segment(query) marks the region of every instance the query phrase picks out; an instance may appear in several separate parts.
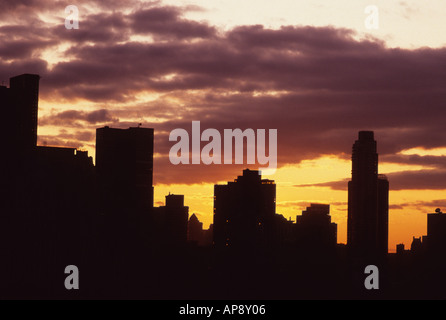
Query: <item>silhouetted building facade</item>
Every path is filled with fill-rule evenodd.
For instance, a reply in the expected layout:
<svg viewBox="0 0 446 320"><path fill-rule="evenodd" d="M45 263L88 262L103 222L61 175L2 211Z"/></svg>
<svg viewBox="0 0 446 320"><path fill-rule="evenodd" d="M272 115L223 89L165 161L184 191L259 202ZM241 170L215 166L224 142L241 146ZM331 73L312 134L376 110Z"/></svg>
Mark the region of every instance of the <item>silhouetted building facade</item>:
<svg viewBox="0 0 446 320"><path fill-rule="evenodd" d="M29 167L26 176L26 182L21 187L19 203L23 203L21 210L29 227L28 236L34 235L35 245L40 244L39 248L35 250L36 261L41 260L48 254L52 262L58 259L65 264L75 257L80 261L90 243L95 223L93 215L95 211L95 172L92 158L84 151L80 151L73 148L49 147L38 146L35 151L33 162ZM51 256L56 254L57 258Z"/></svg>
<svg viewBox="0 0 446 320"><path fill-rule="evenodd" d="M203 240L203 223L199 221L199 220L195 214L192 214L190 218L189 217L187 235L188 241L197 244L201 243Z"/></svg>
<svg viewBox="0 0 446 320"><path fill-rule="evenodd" d="M276 186L273 180L262 179L258 171L246 169L234 182L230 182L226 185L215 185L214 190L214 247L221 248L227 247L232 248L263 248L273 243L273 238L276 203Z"/></svg>
<svg viewBox="0 0 446 320"><path fill-rule="evenodd" d="M361 259L345 260L344 249L337 246L337 225L331 221L329 205L311 204L294 222L276 213L276 186L273 180L262 179L258 171L246 169L235 181L214 187L214 222L206 231L195 214L190 217L183 195L168 194L164 206L153 208L153 129L137 128L121 129L97 128L96 169L87 152L71 148L37 146L37 123L39 75L24 74L10 79L10 87L0 86L0 104L6 123L0 128L7 151L1 155L0 199L0 299L81 298L203 299L290 298L359 298L364 291L364 267ZM348 234L348 248L356 257L387 254L389 185L387 178L378 174L378 157L373 132L362 131L353 147L352 162L352 179L349 183ZM389 272L379 265L380 289L365 297L404 297L409 290L408 297L443 298L445 285L446 215L438 209L427 216L428 236L413 239L410 252L399 243L396 255L390 255ZM66 290L64 286L64 268L74 264L81 270L81 290ZM324 249L336 248L336 255L323 255ZM392 286L387 286L386 274L392 275ZM187 244L188 240L197 244L206 248ZM306 255L307 251L314 252L315 256Z"/></svg>
<svg viewBox="0 0 446 320"><path fill-rule="evenodd" d="M400 255L401 254L405 254L405 246L402 242L401 244L397 244L396 247L396 254Z"/></svg>
<svg viewBox="0 0 446 320"><path fill-rule="evenodd" d="M330 210L330 206L325 204L312 204L304 210L301 216L296 216L296 225L297 243L299 247L311 251L320 253L329 251L335 249L337 242L337 224L331 222Z"/></svg>
<svg viewBox="0 0 446 320"><path fill-rule="evenodd" d="M348 206L347 243L350 254L357 257L363 257L382 256L388 253L388 202L389 184L386 177L382 175L378 175L378 162L377 145L374 139L374 133L370 131L361 131L359 134L359 139L354 143L352 153L352 178L348 185Z"/></svg>
<svg viewBox="0 0 446 320"><path fill-rule="evenodd" d="M422 242L422 238L420 237L413 237L413 239L411 245L411 253L415 253L416 254L421 252L423 248Z"/></svg>
<svg viewBox="0 0 446 320"><path fill-rule="evenodd" d="M203 232L203 246L211 247L213 244L213 224L210 224L208 229L204 229Z"/></svg>
<svg viewBox="0 0 446 320"><path fill-rule="evenodd" d="M0 86L0 104L2 115L2 119L5 119L0 127L0 134L2 137L2 153L0 157L0 211L5 212L10 211L14 204L16 184L26 183L26 180L21 179L17 179L17 173L22 173L27 170L22 166L29 161L37 142L37 119L39 87L39 76L31 74L24 74L10 78L10 87Z"/></svg>
<svg viewBox="0 0 446 320"><path fill-rule="evenodd" d="M154 130L149 128L142 128L138 127L126 129L120 129L106 127L97 129L96 144L96 164L99 186L101 193L102 201L105 213L117 213L128 214L131 212L139 213L148 212L153 206L153 152Z"/></svg>
<svg viewBox="0 0 446 320"><path fill-rule="evenodd" d="M213 225L211 224L207 230L203 229L203 223L199 221L198 217L194 214L192 214L188 222L187 234L187 238L188 242L198 246L211 246L213 241L212 237Z"/></svg>
<svg viewBox="0 0 446 320"><path fill-rule="evenodd" d="M280 214L275 214L274 231L274 245L276 248L295 247L296 243L296 227L295 223L291 219L287 220L284 216Z"/></svg>
<svg viewBox="0 0 446 320"><path fill-rule="evenodd" d="M378 198L377 221L377 249L380 254L388 254L388 234L389 228L388 224L389 218L389 182L387 176L382 174L378 174L378 181L377 179L378 187Z"/></svg>
<svg viewBox="0 0 446 320"><path fill-rule="evenodd" d="M154 208L154 218L153 222L156 227L157 239L154 240L161 245L163 245L170 247L176 247L185 245L187 241L189 212L189 207L184 206L184 195L170 194L166 196L165 206L162 206Z"/></svg>
<svg viewBox="0 0 446 320"><path fill-rule="evenodd" d="M427 248L431 253L442 254L446 253L446 214L442 213L440 209L437 209L435 213L431 213L427 215L427 235L426 240L427 244Z"/></svg>
<svg viewBox="0 0 446 320"><path fill-rule="evenodd" d="M10 78L10 88L0 87L0 104L2 107L2 117L9 120L2 123L2 129L7 133L5 143L7 148L21 155L34 149L37 144L38 105L39 87L40 76L33 74L24 74Z"/></svg>

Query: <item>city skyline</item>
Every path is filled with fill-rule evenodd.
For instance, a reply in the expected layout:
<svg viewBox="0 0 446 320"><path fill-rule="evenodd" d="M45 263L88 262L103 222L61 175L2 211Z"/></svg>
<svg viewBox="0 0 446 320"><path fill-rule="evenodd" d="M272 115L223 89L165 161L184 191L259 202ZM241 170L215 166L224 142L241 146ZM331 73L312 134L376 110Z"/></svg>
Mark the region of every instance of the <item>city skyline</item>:
<svg viewBox="0 0 446 320"><path fill-rule="evenodd" d="M143 299L218 299L385 298L442 298L446 279L442 271L446 263L443 252L446 248L446 215L439 209L427 214L427 234L413 239L410 249L399 243L396 254L388 254L389 180L379 172L377 145L373 131L360 131L351 152L351 179L348 183L348 240L346 245L338 243L338 224L331 219L330 204L311 203L294 221L277 212L277 186L274 180L263 178L260 170L246 169L233 181L214 185L213 223L207 231L195 214L191 214L182 194L167 194L163 205L155 205L153 199L154 154L156 135L154 129L140 126L123 129L106 126L96 129L96 167L88 152L69 147L38 146L37 141L37 125L40 75L24 74L11 78L11 87L0 87L0 102L10 109L10 123L5 132L10 138L9 148L16 155L1 157L0 248L2 254L0 299L38 298ZM66 278L63 287L59 273L63 270L74 273ZM79 290L79 268L83 275L83 290Z"/></svg>
<svg viewBox="0 0 446 320"><path fill-rule="evenodd" d="M0 44L0 82L7 86L9 78L24 73L40 74L38 145L79 148L95 157L95 128L107 126L123 129L142 125L156 130L153 180L155 205L162 206L168 192L185 195L185 204L207 228L212 222L214 184L224 183L239 175L246 166L172 166L168 159L169 143L167 137L173 128L189 128L191 121L201 121L203 129L252 128L278 129L278 171L270 178L277 183L277 212L292 219L312 203L330 203L330 212L338 227L338 242L347 244L347 188L351 167L350 158L351 144L360 130L373 130L379 143L380 169L390 180L389 207L389 250L393 253L400 242L409 248L414 237L422 237L427 231L426 213L438 208L446 208L446 145L441 133L443 129L445 82L445 34L441 31L445 23L441 13L446 10L445 1L433 0L428 6L414 0L392 2L380 0L375 2L380 14L379 29L368 30L365 26L367 1L303 1L279 0L272 5L270 1L228 1L211 2L203 0L125 1L29 1L1 1ZM65 29L66 5L77 5L79 9L79 29Z"/></svg>
<svg viewBox="0 0 446 320"><path fill-rule="evenodd" d="M151 131L147 133L152 136L151 141L152 139L151 146L149 143L147 151L153 155L154 145L153 147L154 134L153 129L140 128L141 124L137 127L131 127L127 129L113 128L106 126L102 128L96 128L98 138L102 146L104 139L103 137L106 132L108 132L106 136L110 136L109 140L114 142L115 140L119 141L122 140L119 148L123 150L128 150L119 153L122 160L115 159L115 163L122 163L115 168L112 167L107 168L108 172L113 172L111 171L119 172L120 168L125 169L125 165L128 161L125 157L134 153L131 148L130 140L124 136L132 137L130 136L137 134L138 129ZM34 105L34 110L28 109L20 115L18 119L26 118L25 114L27 113L34 114L33 118L34 120L30 122L26 122L33 128L29 132L27 137L23 137L22 135L16 139L11 139L11 141L28 141L27 144L30 145L37 143L37 131L38 127L37 122L37 116L38 96L40 76L39 75L25 74L21 76L15 76L11 78L10 92L14 92L21 89L15 88L19 86L14 83L20 83L20 78L24 80L22 86L26 86L26 82L30 88L35 88L30 90L31 94L30 98L26 98L22 101L28 101L30 105ZM153 156L149 161L148 165L150 168L150 177L148 179L148 183L152 186L148 188L152 191L146 193L152 195L148 197L147 201L153 205L155 202L159 206L163 205L162 201L155 201L154 196L156 188L154 188L153 179ZM416 235L420 237L427 232L422 232L421 234L409 234L410 242L406 242L401 240L397 238L389 245L387 247L388 252L392 253L397 251L397 245L404 244L407 248L411 245ZM323 202L311 201L305 202L298 199L293 199L294 201L301 202L304 207L309 205L318 203L323 204L331 204L327 201ZM202 218L198 220L202 223L205 222L208 228L214 223L213 219L209 220ZM341 239L340 243L348 244L348 229L347 231L347 236L344 242L344 235L340 232ZM387 214L386 236L387 238L385 243L388 243L389 226L388 225L388 212ZM112 148L108 147L109 151L108 152L109 155L116 152L118 146ZM377 166L377 161L378 153L377 155L376 141L374 149L376 160L375 160ZM123 170L121 173L122 179L126 180L125 176L128 172ZM199 214L191 210L190 215L200 216ZM15 122L13 122L10 127L6 127L6 131L10 130L14 125ZM187 192L188 185L186 185L186 190L182 188L181 189L185 194L189 193ZM360 137L366 133L366 131L359 131ZM383 179L386 180L387 187L385 188L389 189L389 184L386 177ZM378 181L380 181L384 175L380 174L382 175L378 175ZM38 147L43 151L47 146L43 146ZM121 189L121 192L130 192L130 190ZM77 150L79 154L87 152L81 150ZM288 219L292 219L292 215L284 216ZM342 180L338 182L347 184L347 181ZM248 166L244 164L238 167L242 168ZM168 186L169 194L171 193L171 186ZM388 193L387 195L387 202L386 206L389 207L388 200ZM294 216L300 210L294 210L297 212L293 212ZM0 87L4 90L8 90L7 87ZM96 156L97 158L98 150L96 146ZM375 174L377 174L377 168L375 168ZM157 193L161 193L165 190L161 188L162 191ZM433 207L431 210L425 212L429 212L433 211ZM56 151L57 147L52 149ZM13 145L9 146L14 149ZM281 212L277 212L277 214L281 214ZM103 177L107 175L102 174ZM164 197L165 193L161 196ZM33 84L34 81L37 84ZM23 97L27 97L24 94ZM371 133L373 137L373 132L371 132ZM75 150L72 147L71 150ZM18 154L22 154L19 151ZM179 193L173 190L175 193ZM427 231L427 225L425 230ZM355 164L354 160L352 163ZM101 168L101 165L98 167ZM214 184L218 185L219 183ZM215 205L212 207L215 208ZM303 209L300 211L304 211Z"/></svg>
<svg viewBox="0 0 446 320"><path fill-rule="evenodd" d="M182 203L174 206L187 208L184 220L170 236L174 236L181 229L188 230L189 216L194 217L201 226L203 232L210 231L203 228L203 224L192 211L189 215L189 207L184 207L184 195L165 194L165 205L154 206L153 163L155 133L153 128L144 128L140 126L126 129L112 128L108 126L96 129L96 158L98 163L94 164L90 155L91 167L96 166L99 189L106 191L100 193L100 205L105 213L118 217L125 211L146 212L156 208L157 216L161 217L166 214L169 202ZM359 131L358 138L353 145L351 160L351 179L348 183L348 217L347 244L353 253L364 252L368 255L382 255L393 251L389 249L388 242L389 226L389 181L385 175L379 174L377 146L373 131ZM242 242L250 224L262 226L271 239L270 223L276 224L277 216L282 216L276 209L276 184L274 180L262 179L260 171L244 169L242 176L226 185L214 184L213 218L210 227L213 231L217 220L217 239L214 234L213 246L220 247L228 246L230 237ZM39 89L40 75L24 74L10 78L10 88L1 87L2 100L5 104L14 106L15 113L10 115L14 119L6 129L4 133L12 132L10 148L23 157L30 157L36 146L37 157L65 157L67 161L70 154L86 160L89 153L74 148L38 146L37 142ZM253 199L262 195L263 202L257 209L234 204L243 199L242 193ZM239 221L241 229L234 233L223 234L221 230L231 220ZM330 204L310 203L306 210L319 207L330 206ZM234 206L216 210L226 203ZM252 230L252 237L256 239L258 231ZM259 182L263 189L257 189L254 182ZM189 230L182 237L186 240ZM402 243L395 245L395 252ZM293 222L289 216L288 223ZM336 245L338 232L336 231Z"/></svg>
<svg viewBox="0 0 446 320"><path fill-rule="evenodd" d="M168 192L184 194L187 206L208 227L212 221L213 200L212 193L214 184L223 183L238 175L244 168L240 166L172 166L167 158L170 145L166 136L175 128L189 128L192 121L201 121L203 129L262 128L278 130L278 170L273 177L278 187L277 210L288 219L311 203L331 203L331 213L338 226L338 241L347 243L347 181L350 175L350 144L359 130L373 130L379 142L380 169L391 181L389 211L389 250L394 251L397 244L404 243L409 248L413 236L423 236L427 228L425 213L446 206L446 144L439 134L443 129L444 63L444 34L439 31L444 23L440 13L446 10L444 1L431 1L428 7L416 1L376 2L380 15L379 29L369 30L364 26L366 1L307 1L301 2L282 0L273 5L264 1L244 1L243 5L230 0L215 4L204 0L178 1L81 1L76 2L79 9L79 29L66 30L64 23L66 6L73 3L40 1L4 1L0 26L0 81L7 86L9 78L18 74L31 73L41 75L40 86L38 145L80 148L95 157L95 131L97 127L109 126L124 129L142 124L158 131L154 159L155 204L162 205ZM155 172L169 172L161 176Z"/></svg>

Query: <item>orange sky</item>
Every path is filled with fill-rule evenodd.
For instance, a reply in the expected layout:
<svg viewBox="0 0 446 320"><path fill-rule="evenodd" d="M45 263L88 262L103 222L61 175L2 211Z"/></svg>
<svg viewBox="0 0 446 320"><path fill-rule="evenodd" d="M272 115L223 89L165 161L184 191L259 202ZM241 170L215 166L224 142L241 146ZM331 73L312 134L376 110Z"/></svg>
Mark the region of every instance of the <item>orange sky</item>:
<svg viewBox="0 0 446 320"><path fill-rule="evenodd" d="M347 233L347 199L348 195L346 191L332 190L328 187L296 187L296 185L307 184L350 178L351 162L331 156L302 162L300 165L283 167L275 174L266 178L276 180L277 190L277 213L283 215L288 219L296 220L296 215L300 215L310 203L325 203L330 205L332 219L338 226L338 243L346 243ZM434 207L416 203L421 199L426 202L444 198L444 190L433 191L429 190L402 190L400 191L390 191L389 232L389 251L394 253L397 244L404 243L406 248L410 248L413 236L419 237L427 234L427 213L434 212ZM197 184L193 185L155 185L155 202L164 203L164 196L170 192L186 195L185 204L190 207L190 213L196 213L200 220L204 222L205 227L212 223L213 201L213 184ZM381 165L379 173L387 173L401 171L401 167L393 165ZM418 170L420 166L407 166L406 170ZM438 154L438 150L432 150L432 154ZM237 177L227 179L231 181ZM224 180L219 183L226 183Z"/></svg>

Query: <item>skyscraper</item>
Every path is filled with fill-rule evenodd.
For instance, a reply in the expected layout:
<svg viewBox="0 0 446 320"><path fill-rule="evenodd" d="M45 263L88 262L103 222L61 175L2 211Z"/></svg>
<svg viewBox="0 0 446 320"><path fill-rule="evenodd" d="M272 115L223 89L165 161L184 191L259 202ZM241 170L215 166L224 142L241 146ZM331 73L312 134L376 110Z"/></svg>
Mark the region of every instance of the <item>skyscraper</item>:
<svg viewBox="0 0 446 320"><path fill-rule="evenodd" d="M215 185L214 190L214 242L216 247L249 248L261 248L272 243L274 226L276 203L276 186L273 180L262 179L258 171L246 169L234 182L230 182L226 185Z"/></svg>
<svg viewBox="0 0 446 320"><path fill-rule="evenodd" d="M382 175L378 175L378 162L377 145L374 139L374 133L370 131L361 131L359 134L359 139L354 143L352 153L352 178L348 185L348 207L347 244L350 252L353 256L360 257L368 257L381 256L387 254L388 238L388 200L389 184L386 177Z"/></svg>
<svg viewBox="0 0 446 320"><path fill-rule="evenodd" d="M120 129L105 127L97 129L96 156L96 163L99 187L103 192L102 197L105 210L109 212L140 212L150 210L153 206L153 153L154 133L154 129L137 127L126 129Z"/></svg>
<svg viewBox="0 0 446 320"><path fill-rule="evenodd" d="M378 174L378 200L377 223L377 250L382 254L387 254L388 250L388 234L389 226L388 228L389 212L389 182L387 177L382 174Z"/></svg>
<svg viewBox="0 0 446 320"><path fill-rule="evenodd" d="M40 76L32 74L24 74L10 78L9 99L9 112L10 133L8 136L12 141L13 145L17 147L19 152L32 150L37 144L38 107L39 84Z"/></svg>
<svg viewBox="0 0 446 320"><path fill-rule="evenodd" d="M39 288L44 296L57 287L53 274L57 273L56 269L72 260L82 263L87 260L85 250L89 241L93 239L92 235L97 236L97 230L88 224L97 220L91 215L94 204L95 179L93 162L88 153L71 148L62 148L37 146L39 75L23 74L10 79L10 87L0 86L0 106L5 120L0 129L0 133L3 138L3 151L0 163L0 247L4 263L0 267L2 289L13 294L27 294L25 288Z"/></svg>

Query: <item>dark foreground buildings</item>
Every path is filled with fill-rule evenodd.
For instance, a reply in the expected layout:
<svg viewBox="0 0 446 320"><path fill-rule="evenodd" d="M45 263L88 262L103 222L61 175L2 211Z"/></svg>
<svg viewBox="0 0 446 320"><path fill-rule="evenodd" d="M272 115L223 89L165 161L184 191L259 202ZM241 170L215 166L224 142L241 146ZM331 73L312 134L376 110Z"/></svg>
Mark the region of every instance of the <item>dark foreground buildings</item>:
<svg viewBox="0 0 446 320"><path fill-rule="evenodd" d="M427 250L434 254L438 254L440 255L446 253L446 214L439 209L437 209L435 213L429 213L427 216L427 235L425 238Z"/></svg>
<svg viewBox="0 0 446 320"><path fill-rule="evenodd" d="M92 241L90 230L95 228L93 212L95 207L94 185L95 177L93 162L87 153L73 148L58 148L37 146L37 121L38 113L39 75L25 74L10 79L10 87L0 87L0 103L3 114L7 120L1 128L5 143L1 158L0 227L0 252L2 252L0 267L1 297L44 297L57 282L53 275L75 258L82 265L87 258L88 242Z"/></svg>
<svg viewBox="0 0 446 320"><path fill-rule="evenodd" d="M96 138L96 165L98 177L99 189L104 193L102 194L105 211L125 215L129 215L133 212L150 210L153 206L153 153L154 133L154 129L135 127L136 128L121 129L105 127L97 129Z"/></svg>
<svg viewBox="0 0 446 320"><path fill-rule="evenodd" d="M7 150L13 150L21 153L32 150L37 144L38 107L39 82L40 78L39 75L26 74L10 78L10 87L0 86L0 105L2 108L2 117L9 120L2 123L2 136L9 138L4 139Z"/></svg>
<svg viewBox="0 0 446 320"><path fill-rule="evenodd" d="M209 230L204 230L196 214L190 217L183 195L168 194L164 206L153 207L153 152L154 130L140 127L123 129L105 127L97 129L96 166L86 152L72 148L41 147L36 145L39 76L27 74L11 78L10 87L0 87L0 104L9 122L1 128L7 152L1 155L0 232L0 298L64 298L215 299L373 298L426 297L443 297L445 260L446 216L440 211L428 215L428 235L415 241L412 252L408 253L400 246L396 255L387 254L389 184L386 178L378 174L378 157L373 132L361 132L353 148L352 163L352 179L349 184L348 233L348 255L343 245L337 243L337 225L331 221L329 204L311 204L292 222L276 212L276 186L274 181L261 178L258 171L246 169L237 179L214 188L214 222ZM364 257L371 263L379 262L382 285L379 291L369 292L364 288ZM64 269L74 264L80 269L80 290L66 290Z"/></svg>
<svg viewBox="0 0 446 320"><path fill-rule="evenodd" d="M304 210L301 216L296 216L296 233L298 238L297 241L304 248L308 248L314 252L317 252L321 255L327 254L335 250L337 242L337 224L331 221L330 210L330 206L325 204L312 204Z"/></svg>
<svg viewBox="0 0 446 320"><path fill-rule="evenodd" d="M232 247L236 248L249 250L255 248L259 248L266 247L272 244L273 238L273 225L275 216L276 204L276 186L274 181L262 179L258 171L248 169L243 171L243 175L238 177L234 182L230 182L226 185L216 185L214 188L214 244L216 248Z"/></svg>
<svg viewBox="0 0 446 320"><path fill-rule="evenodd" d="M159 232L157 237L154 241L170 247L176 247L176 248L184 246L187 242L189 211L189 207L184 205L184 195L178 195L170 194L165 197L165 206L154 208L154 219L153 223L158 226L157 228Z"/></svg>

